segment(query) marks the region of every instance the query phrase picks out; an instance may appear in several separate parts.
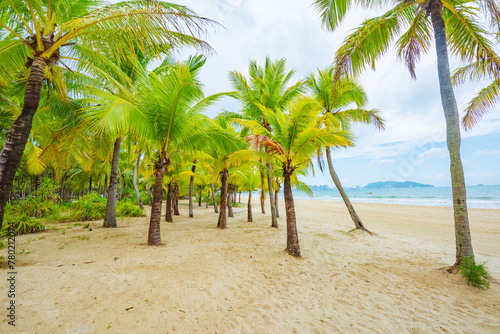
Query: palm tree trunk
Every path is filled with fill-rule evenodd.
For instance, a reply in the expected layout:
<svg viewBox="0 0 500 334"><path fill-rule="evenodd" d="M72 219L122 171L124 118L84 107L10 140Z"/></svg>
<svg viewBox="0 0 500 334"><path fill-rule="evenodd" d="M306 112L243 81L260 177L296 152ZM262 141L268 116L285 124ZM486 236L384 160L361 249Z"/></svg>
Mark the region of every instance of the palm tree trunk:
<svg viewBox="0 0 500 334"><path fill-rule="evenodd" d="M249 222L253 222L252 212L251 199L252 192L250 189L249 194L248 203L247 207L248 221Z"/></svg>
<svg viewBox="0 0 500 334"><path fill-rule="evenodd" d="M206 206L207 210L209 206L210 190L210 188L207 192Z"/></svg>
<svg viewBox="0 0 500 334"><path fill-rule="evenodd" d="M179 185L176 183L174 187L172 202L173 204L173 209L174 215L179 216L180 216L179 207L179 194L180 190L179 189Z"/></svg>
<svg viewBox="0 0 500 334"><path fill-rule="evenodd" d="M279 187L276 191L275 189L275 203L276 213L276 217L278 218L280 217L279 212L278 199L279 191Z"/></svg>
<svg viewBox="0 0 500 334"><path fill-rule="evenodd" d="M125 180L125 176L126 175L122 174L121 181L121 185L118 199L121 201L122 199L123 191Z"/></svg>
<svg viewBox="0 0 500 334"><path fill-rule="evenodd" d="M265 214L265 200L264 183L265 182L264 179L265 179L264 175L262 171L260 171L261 181L261 194L260 198L261 208L262 214Z"/></svg>
<svg viewBox="0 0 500 334"><path fill-rule="evenodd" d="M223 170L221 173L221 198L219 214L218 222L217 227L219 227L224 230L227 226L226 210L227 196L227 183L226 183L228 176L227 170Z"/></svg>
<svg viewBox="0 0 500 334"><path fill-rule="evenodd" d="M108 175L106 171L105 173L104 188L104 196L107 196L108 188Z"/></svg>
<svg viewBox="0 0 500 334"><path fill-rule="evenodd" d="M341 184L339 177L334 169L331 156L331 152L329 147L327 147L326 152L327 160L331 177L339 192L346 206L355 225L355 228L361 230L365 231L371 234L371 232L365 228L360 218L359 218Z"/></svg>
<svg viewBox="0 0 500 334"><path fill-rule="evenodd" d="M151 193L151 189L148 181L147 186L148 202L151 207L152 204Z"/></svg>
<svg viewBox="0 0 500 334"><path fill-rule="evenodd" d="M172 191L173 193L172 185L173 184L169 183L167 189L166 209L165 220L167 222L173 223L172 212Z"/></svg>
<svg viewBox="0 0 500 334"><path fill-rule="evenodd" d="M160 225L161 219L161 209L163 193L163 187L162 189L164 174L166 173L167 169L170 164L170 160L165 152L161 152L158 161L153 161L155 166L155 171L156 177L154 189L153 200L151 212L150 224L148 234L148 245L161 245Z"/></svg>
<svg viewBox="0 0 500 334"><path fill-rule="evenodd" d="M92 191L92 175L90 175L89 184L89 190L88 188L89 195Z"/></svg>
<svg viewBox="0 0 500 334"><path fill-rule="evenodd" d="M238 198L238 203L241 203L241 193L243 192L239 191Z"/></svg>
<svg viewBox="0 0 500 334"><path fill-rule="evenodd" d="M274 196L273 185L273 175L272 166L271 162L266 163L268 170L269 173L267 177L268 183L268 187L270 203L271 213L272 223L271 227L279 228L278 227L278 222L276 212L275 200Z"/></svg>
<svg viewBox="0 0 500 334"><path fill-rule="evenodd" d="M5 207L12 187L15 175L20 163L30 132L34 115L38 107L40 99L46 64L45 60L39 57L34 57L27 84L24 99L24 105L21 114L16 120L9 131L3 148L0 154L0 229L2 226Z"/></svg>
<svg viewBox="0 0 500 334"><path fill-rule="evenodd" d="M291 175L293 171L284 170L284 193L286 213L287 231L287 250L289 254L297 257L301 257L299 243L296 225L296 219L294 203L292 191L291 186Z"/></svg>
<svg viewBox="0 0 500 334"><path fill-rule="evenodd" d="M202 199L202 194L203 190L200 186L199 198L198 199L198 203L199 205L197 206L201 207Z"/></svg>
<svg viewBox="0 0 500 334"><path fill-rule="evenodd" d="M228 211L228 217L234 217L233 207L232 202L232 189L233 185L231 184L229 184L228 189L228 199L227 203Z"/></svg>
<svg viewBox="0 0 500 334"><path fill-rule="evenodd" d="M218 207L217 204L217 198L213 183L211 183L212 194L212 198L214 207L214 211L215 213L219 213Z"/></svg>
<svg viewBox="0 0 500 334"><path fill-rule="evenodd" d="M188 192L189 202L189 217L194 217L193 206L193 194L194 180L194 176L195 175L191 175L190 178L189 188ZM194 174L196 169L196 165L193 164L191 170L193 174Z"/></svg>
<svg viewBox="0 0 500 334"><path fill-rule="evenodd" d="M137 182L137 174L139 166L140 160L142 153L139 151L135 166L134 170L133 179L133 183L136 194L138 204L141 209L144 209L141 198L140 193Z"/></svg>
<svg viewBox="0 0 500 334"><path fill-rule="evenodd" d="M115 210L116 212L116 201L117 181L118 177L119 155L120 151L121 137L119 137L115 140L114 147L111 168L111 173L107 200L105 217L104 218L103 227L110 228L117 228Z"/></svg>
<svg viewBox="0 0 500 334"><path fill-rule="evenodd" d="M459 115L450 77L450 73L445 26L442 15L442 3L437 0L430 0L431 18L435 36L441 98L446 122L447 142L450 158L450 167L452 184L456 247L456 259L455 266L459 265L464 259L473 257L473 250L470 232L466 199L466 191L464 174L460 154L460 147L461 141Z"/></svg>

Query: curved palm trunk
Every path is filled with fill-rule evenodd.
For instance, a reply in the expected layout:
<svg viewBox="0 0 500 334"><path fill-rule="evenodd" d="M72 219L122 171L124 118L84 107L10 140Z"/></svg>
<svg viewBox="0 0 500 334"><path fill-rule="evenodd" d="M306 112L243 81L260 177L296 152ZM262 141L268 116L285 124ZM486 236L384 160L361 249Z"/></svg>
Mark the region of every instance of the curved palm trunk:
<svg viewBox="0 0 500 334"><path fill-rule="evenodd" d="M161 207L162 203L163 187L162 189L164 174L166 173L167 169L170 164L170 160L167 156L166 152L162 152L158 160L159 161L154 161L156 178L155 183L153 197L153 202L151 210L151 215L149 228L148 235L148 245L161 245L160 227L161 217Z"/></svg>
<svg viewBox="0 0 500 334"><path fill-rule="evenodd" d="M221 174L221 200L219 214L218 222L217 227L219 227L224 230L227 226L226 210L227 196L227 184L226 182L228 177L228 173L225 169Z"/></svg>
<svg viewBox="0 0 500 334"><path fill-rule="evenodd" d="M211 184L212 194L212 198L214 207L214 211L215 213L219 213L218 207L217 204L217 200L216 193L214 188L214 184L212 182Z"/></svg>
<svg viewBox="0 0 500 334"><path fill-rule="evenodd" d="M291 186L291 175L294 171L288 171L284 170L284 192L286 213L287 231L287 250L289 254L297 257L301 257L299 243L296 225L296 220L294 203L292 191Z"/></svg>
<svg viewBox="0 0 500 334"><path fill-rule="evenodd" d="M140 160L142 153L139 151L135 166L134 170L133 179L133 183L136 194L138 204L141 209L144 209L141 198L140 193L137 182L137 174L139 166Z"/></svg>
<svg viewBox="0 0 500 334"><path fill-rule="evenodd" d="M194 180L194 176L195 175L191 175L190 178L189 188L188 192L189 202L189 217L194 217L193 204L193 194ZM194 174L196 169L196 165L192 165L191 172Z"/></svg>
<svg viewBox="0 0 500 334"><path fill-rule="evenodd" d="M231 184L229 184L228 189L228 199L227 203L228 211L228 217L234 217L234 215L232 203L232 189L233 185Z"/></svg>
<svg viewBox="0 0 500 334"><path fill-rule="evenodd" d="M169 183L167 189L166 209L165 220L167 222L173 223L172 212L172 191L173 193L172 185L173 184Z"/></svg>
<svg viewBox="0 0 500 334"><path fill-rule="evenodd" d="M38 107L40 99L46 64L45 60L39 57L34 57L29 76L24 98L24 105L21 114L16 120L9 131L6 141L0 155L0 229L3 221L5 207L12 187L15 175L20 163L30 132L34 115Z"/></svg>
<svg viewBox="0 0 500 334"><path fill-rule="evenodd" d="M247 210L248 214L248 222L253 222L252 212L251 199L252 192L250 189L249 193L248 202Z"/></svg>
<svg viewBox="0 0 500 334"><path fill-rule="evenodd" d="M118 177L119 155L120 151L121 137L118 137L114 143L114 147L112 160L111 171L108 193L107 200L105 217L104 218L103 227L108 228L117 228L116 219L116 213L115 215L116 207L116 203L117 181Z"/></svg>
<svg viewBox="0 0 500 334"><path fill-rule="evenodd" d="M450 73L447 48L447 44L445 27L442 15L442 5L440 1L436 0L431 0L430 5L432 22L435 36L438 65L438 72L440 87L441 98L445 116L447 135L447 142L450 158L450 167L452 183L453 201L455 227L456 247L456 259L455 266L459 265L465 258L469 258L473 256L473 250L469 226L464 173L460 155L460 147L461 141L459 115L450 77Z"/></svg>
<svg viewBox="0 0 500 334"><path fill-rule="evenodd" d="M275 201L273 186L273 175L272 166L271 162L266 163L269 173L267 177L268 183L268 188L269 194L270 204L272 223L271 227L273 227L278 228L278 224L277 217Z"/></svg>
<svg viewBox="0 0 500 334"><path fill-rule="evenodd" d="M264 175L262 171L260 171L261 181L261 194L260 198L261 208L262 214L265 214L265 200L264 183L265 182L264 179L265 179Z"/></svg>
<svg viewBox="0 0 500 334"><path fill-rule="evenodd" d="M326 152L327 160L331 177L339 192L344 202L355 225L355 228L361 230L365 231L371 234L371 232L365 228L360 218L359 218L342 186L339 178L334 169L331 157L330 147L326 147Z"/></svg>

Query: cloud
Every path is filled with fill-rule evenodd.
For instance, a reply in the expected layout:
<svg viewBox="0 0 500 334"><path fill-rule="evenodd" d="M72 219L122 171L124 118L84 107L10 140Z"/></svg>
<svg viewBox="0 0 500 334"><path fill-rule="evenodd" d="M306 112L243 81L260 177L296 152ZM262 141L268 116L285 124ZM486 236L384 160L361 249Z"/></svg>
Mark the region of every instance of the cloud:
<svg viewBox="0 0 500 334"><path fill-rule="evenodd" d="M369 167L378 166L386 166L391 165L395 163L395 160L389 159L381 159L377 158L372 160L371 160L368 165Z"/></svg>
<svg viewBox="0 0 500 334"><path fill-rule="evenodd" d="M432 148L418 155L415 159L417 161L424 161L426 160L439 158L446 157L448 154L448 150L445 148Z"/></svg>
<svg viewBox="0 0 500 334"><path fill-rule="evenodd" d="M485 149L483 150L475 151L474 156L500 156L500 150L496 149Z"/></svg>

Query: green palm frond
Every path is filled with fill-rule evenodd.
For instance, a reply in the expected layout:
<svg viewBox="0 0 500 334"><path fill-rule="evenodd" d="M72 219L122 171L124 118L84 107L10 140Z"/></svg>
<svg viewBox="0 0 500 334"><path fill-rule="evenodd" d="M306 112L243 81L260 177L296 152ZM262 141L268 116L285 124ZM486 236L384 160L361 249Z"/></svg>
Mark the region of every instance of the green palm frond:
<svg viewBox="0 0 500 334"><path fill-rule="evenodd" d="M345 39L342 45L337 52L335 58L336 78L340 77L342 74L346 74L356 76L368 66L374 67L376 61L387 51L390 44L399 32L404 21L403 15L412 3L403 2L398 5L381 16L366 20Z"/></svg>
<svg viewBox="0 0 500 334"><path fill-rule="evenodd" d="M468 130L472 128L480 119L494 107L497 105L500 98L500 80L494 80L491 84L484 88L470 101L465 110L467 114L462 118L462 123L465 129Z"/></svg>
<svg viewBox="0 0 500 334"><path fill-rule="evenodd" d="M350 0L315 0L313 4L320 15L322 22L323 27L330 30L334 30L340 23L344 18L347 13L352 6L356 4L356 1Z"/></svg>
<svg viewBox="0 0 500 334"><path fill-rule="evenodd" d="M403 16L409 25L408 29L398 40L396 44L396 48L399 57L403 59L413 79L416 79L415 66L420 59L421 54L428 52L431 46L432 34L431 24L424 6L417 7L415 6L408 8L402 12Z"/></svg>
<svg viewBox="0 0 500 334"><path fill-rule="evenodd" d="M477 17L478 10L476 8L463 6L459 7L455 7L449 2L442 0L446 10L443 10L443 16L446 21L446 30L451 52L456 55L460 56L462 60L468 63L475 61L488 59L489 63L496 73L500 72L500 60L494 51L492 44L487 38L488 32L474 22L479 21Z"/></svg>

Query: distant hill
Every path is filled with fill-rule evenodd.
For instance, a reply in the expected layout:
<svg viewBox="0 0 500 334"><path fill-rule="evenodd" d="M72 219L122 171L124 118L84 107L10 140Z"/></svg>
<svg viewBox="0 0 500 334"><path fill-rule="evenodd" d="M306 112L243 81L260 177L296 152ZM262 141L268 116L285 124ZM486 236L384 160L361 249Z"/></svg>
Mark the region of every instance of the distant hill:
<svg viewBox="0 0 500 334"><path fill-rule="evenodd" d="M406 182L387 181L385 182L376 182L370 183L363 188L369 189L378 188L404 188L423 187L434 187L433 185L417 183L417 182L406 181Z"/></svg>

